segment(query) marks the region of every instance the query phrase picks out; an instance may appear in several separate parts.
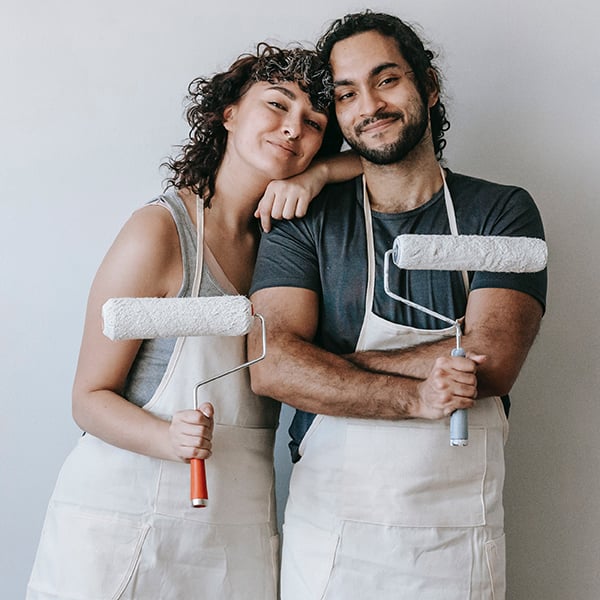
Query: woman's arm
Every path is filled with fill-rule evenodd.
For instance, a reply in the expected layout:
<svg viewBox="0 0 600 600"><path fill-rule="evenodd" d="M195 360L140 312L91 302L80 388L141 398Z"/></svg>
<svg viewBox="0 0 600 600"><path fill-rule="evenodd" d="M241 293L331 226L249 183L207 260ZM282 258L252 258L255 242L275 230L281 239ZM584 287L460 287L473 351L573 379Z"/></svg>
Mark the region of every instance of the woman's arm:
<svg viewBox="0 0 600 600"><path fill-rule="evenodd" d="M110 248L97 273L90 291L79 358L73 388L73 415L76 422L83 430L113 445L138 453L171 460L186 460L193 457L205 458L209 455L212 423L212 408L209 404L202 407L204 414L195 410L182 411L174 416L172 423L158 418L122 397L127 376L142 342L138 340L112 342L102 334L101 307L109 297L155 297L176 296L182 282L182 263L178 237L175 225L169 213L163 207L149 206L136 211L125 225Z"/></svg>
<svg viewBox="0 0 600 600"><path fill-rule="evenodd" d="M290 219L304 216L312 199L317 196L324 186L329 183L334 183L348 180L362 173L362 167L359 156L353 151L345 151L336 155L323 159L316 160L302 173L284 180L275 180L269 183L257 207L255 217L259 218L264 231L269 232L271 225L271 219Z"/></svg>

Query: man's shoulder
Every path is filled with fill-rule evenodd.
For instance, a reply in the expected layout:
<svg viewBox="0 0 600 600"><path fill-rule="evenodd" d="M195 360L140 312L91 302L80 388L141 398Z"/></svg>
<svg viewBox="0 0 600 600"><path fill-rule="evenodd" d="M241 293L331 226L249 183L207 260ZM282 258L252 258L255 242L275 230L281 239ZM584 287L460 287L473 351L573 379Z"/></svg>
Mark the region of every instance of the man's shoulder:
<svg viewBox="0 0 600 600"><path fill-rule="evenodd" d="M477 213L489 214L529 211L535 212L538 210L534 199L526 189L518 185L503 183L457 173L450 173L447 178L448 185L456 208L460 211L473 211Z"/></svg>
<svg viewBox="0 0 600 600"><path fill-rule="evenodd" d="M292 219L273 220L271 232L263 235L264 238L272 240L280 236L314 240L324 235L329 236L339 233L347 228L349 223L353 222L358 216L362 215L362 206L359 202L358 193L362 194L359 178L337 183L327 184L315 198L310 202L306 214L302 217Z"/></svg>
<svg viewBox="0 0 600 600"><path fill-rule="evenodd" d="M501 195L519 192L529 193L519 185L500 182L455 172L448 170L447 177L447 181L450 188L454 187L460 193L491 193Z"/></svg>
<svg viewBox="0 0 600 600"><path fill-rule="evenodd" d="M360 176L349 180L341 182L327 184L312 202L309 208L315 211L329 210L339 208L340 206L355 203L359 197L359 192L362 188Z"/></svg>

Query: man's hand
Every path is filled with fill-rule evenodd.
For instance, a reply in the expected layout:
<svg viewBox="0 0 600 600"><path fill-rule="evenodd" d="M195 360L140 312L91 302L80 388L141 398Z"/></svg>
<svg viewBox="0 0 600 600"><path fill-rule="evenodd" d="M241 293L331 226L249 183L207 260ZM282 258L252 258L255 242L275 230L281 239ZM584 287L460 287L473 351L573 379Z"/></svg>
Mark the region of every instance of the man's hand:
<svg viewBox="0 0 600 600"><path fill-rule="evenodd" d="M430 419L440 419L451 415L455 410L471 408L477 395L477 367L487 359L484 355L471 355L467 357L441 357L436 359L429 375L426 379L417 385L418 397L418 404L415 408L415 417Z"/></svg>

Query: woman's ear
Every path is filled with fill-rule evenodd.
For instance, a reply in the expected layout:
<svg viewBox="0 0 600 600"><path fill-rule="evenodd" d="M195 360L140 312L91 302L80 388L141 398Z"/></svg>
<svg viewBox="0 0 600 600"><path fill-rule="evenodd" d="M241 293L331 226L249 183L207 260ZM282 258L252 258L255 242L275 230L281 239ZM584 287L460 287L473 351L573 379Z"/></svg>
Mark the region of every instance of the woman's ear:
<svg viewBox="0 0 600 600"><path fill-rule="evenodd" d="M230 104L224 109L223 114L223 125L227 131L231 131L232 124L235 118L237 111L237 106L234 104Z"/></svg>

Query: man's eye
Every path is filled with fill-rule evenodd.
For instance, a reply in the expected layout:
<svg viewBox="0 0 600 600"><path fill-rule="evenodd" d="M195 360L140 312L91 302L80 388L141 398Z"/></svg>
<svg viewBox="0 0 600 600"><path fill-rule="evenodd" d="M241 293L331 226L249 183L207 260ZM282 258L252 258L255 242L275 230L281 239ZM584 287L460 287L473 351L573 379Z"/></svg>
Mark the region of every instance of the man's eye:
<svg viewBox="0 0 600 600"><path fill-rule="evenodd" d="M380 86L385 86L389 84L397 82L400 79L397 77L387 77L380 82Z"/></svg>
<svg viewBox="0 0 600 600"><path fill-rule="evenodd" d="M341 102L348 100L354 96L353 92L347 92L337 95L336 100L336 101Z"/></svg>

